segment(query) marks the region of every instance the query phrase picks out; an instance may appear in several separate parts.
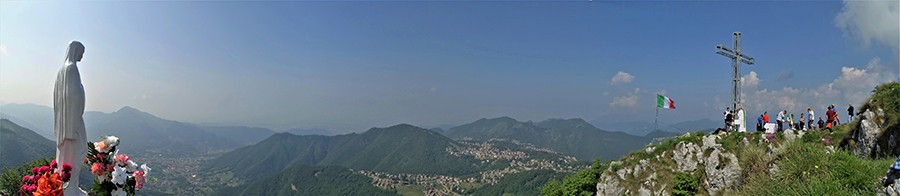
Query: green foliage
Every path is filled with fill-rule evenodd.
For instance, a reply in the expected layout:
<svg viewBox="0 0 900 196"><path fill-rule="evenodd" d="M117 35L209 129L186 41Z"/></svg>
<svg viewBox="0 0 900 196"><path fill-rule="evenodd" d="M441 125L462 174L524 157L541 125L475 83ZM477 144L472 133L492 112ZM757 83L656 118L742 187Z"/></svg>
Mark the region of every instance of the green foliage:
<svg viewBox="0 0 900 196"><path fill-rule="evenodd" d="M540 194L546 196L561 196L566 194L562 185L559 181L555 180L549 180L541 189Z"/></svg>
<svg viewBox="0 0 900 196"><path fill-rule="evenodd" d="M480 188L471 190L471 195L502 195L506 194L519 195L536 195L541 194L542 188L541 186L551 181L556 182L558 186L559 182L556 181L563 179L565 174L550 170L530 170L506 175L498 182L492 185L486 185Z"/></svg>
<svg viewBox="0 0 900 196"><path fill-rule="evenodd" d="M565 177L562 184L554 180L552 180L542 188L541 193L543 195L585 195L583 196L595 195L596 189L596 185L602 172L605 168L601 161L603 160L598 157L589 169L582 170L573 175Z"/></svg>
<svg viewBox="0 0 900 196"><path fill-rule="evenodd" d="M53 158L49 157L43 157L38 159L34 159L28 162L23 162L22 165L14 168L3 167L0 173L0 190L4 190L8 193L15 195L18 195L20 187L23 185L22 181L22 177L28 175L32 175L32 168L39 166L45 166L50 164Z"/></svg>
<svg viewBox="0 0 900 196"><path fill-rule="evenodd" d="M246 184L235 187L226 187L215 191L212 195L370 195L374 196L379 195L396 195L396 191L381 189L370 184L372 179L360 174L355 173L346 168L339 166L319 166L295 165L288 168Z"/></svg>
<svg viewBox="0 0 900 196"><path fill-rule="evenodd" d="M686 172L677 172L675 178L673 182L674 185L672 189L672 194L676 196L692 196L696 194L699 190L700 176L696 176Z"/></svg>

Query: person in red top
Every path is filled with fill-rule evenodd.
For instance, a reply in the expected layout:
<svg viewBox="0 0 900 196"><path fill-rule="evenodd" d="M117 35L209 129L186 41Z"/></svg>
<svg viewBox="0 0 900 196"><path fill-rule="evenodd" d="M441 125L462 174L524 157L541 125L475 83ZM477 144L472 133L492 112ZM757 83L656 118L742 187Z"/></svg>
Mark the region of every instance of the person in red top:
<svg viewBox="0 0 900 196"><path fill-rule="evenodd" d="M831 126L835 126L834 122L836 113L832 108L833 107L829 106L827 111L826 113L827 119L826 126L830 125ZM829 129L830 131L830 127L828 127Z"/></svg>
<svg viewBox="0 0 900 196"><path fill-rule="evenodd" d="M767 112L768 111L764 112L763 120L767 125L769 121L769 115L768 117Z"/></svg>

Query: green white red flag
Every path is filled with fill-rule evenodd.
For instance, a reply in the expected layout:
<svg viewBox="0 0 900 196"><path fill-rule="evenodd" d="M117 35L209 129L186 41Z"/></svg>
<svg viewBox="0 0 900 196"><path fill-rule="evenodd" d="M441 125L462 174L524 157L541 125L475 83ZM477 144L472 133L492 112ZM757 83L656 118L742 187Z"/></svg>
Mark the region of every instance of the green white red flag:
<svg viewBox="0 0 900 196"><path fill-rule="evenodd" d="M675 109L674 102L674 101L667 97L662 95L658 95L657 104L658 107L670 109Z"/></svg>

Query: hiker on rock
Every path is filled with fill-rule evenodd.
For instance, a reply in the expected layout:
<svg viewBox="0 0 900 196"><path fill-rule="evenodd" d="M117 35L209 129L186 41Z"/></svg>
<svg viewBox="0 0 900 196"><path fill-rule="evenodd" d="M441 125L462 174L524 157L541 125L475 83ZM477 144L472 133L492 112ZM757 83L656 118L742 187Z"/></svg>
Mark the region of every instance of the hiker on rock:
<svg viewBox="0 0 900 196"><path fill-rule="evenodd" d="M854 108L852 104L853 103L849 104L848 113L849 119L848 117L848 122L853 121L854 113Z"/></svg>
<svg viewBox="0 0 900 196"><path fill-rule="evenodd" d="M822 117L819 117L817 129L821 129L825 128L824 125L825 127L825 123L822 118Z"/></svg>
<svg viewBox="0 0 900 196"><path fill-rule="evenodd" d="M788 122L788 129L794 129L794 114L790 114L792 115L787 115L788 118L784 120Z"/></svg>
<svg viewBox="0 0 900 196"><path fill-rule="evenodd" d="M730 107L727 107L725 111L724 111L722 115L727 119L727 114L731 113L730 112Z"/></svg>
<svg viewBox="0 0 900 196"><path fill-rule="evenodd" d="M778 115L777 116L776 121L778 126L777 131L783 131L783 123L785 119L785 112L787 111L779 111Z"/></svg>
<svg viewBox="0 0 900 196"><path fill-rule="evenodd" d="M813 124L815 120L813 109L812 111L811 108L808 108L808 129L811 130L815 129L815 125Z"/></svg>
<svg viewBox="0 0 900 196"><path fill-rule="evenodd" d="M804 118L805 120L804 115L804 113L801 113L798 123L799 127L798 130L806 130L806 126L804 126L804 121L805 123Z"/></svg>
<svg viewBox="0 0 900 196"><path fill-rule="evenodd" d="M725 132L729 132L734 131L733 126L734 116L730 111L726 111L725 118L725 129L724 127Z"/></svg>
<svg viewBox="0 0 900 196"><path fill-rule="evenodd" d="M826 129L827 127L830 131L831 129L831 127L836 125L835 122L836 112L834 111L832 106L829 106L829 107L826 113L827 120L826 125Z"/></svg>
<svg viewBox="0 0 900 196"><path fill-rule="evenodd" d="M758 116L757 123L757 129L756 129L759 133L759 131L763 131L764 129L764 124L763 117L765 117L761 114L759 118Z"/></svg>

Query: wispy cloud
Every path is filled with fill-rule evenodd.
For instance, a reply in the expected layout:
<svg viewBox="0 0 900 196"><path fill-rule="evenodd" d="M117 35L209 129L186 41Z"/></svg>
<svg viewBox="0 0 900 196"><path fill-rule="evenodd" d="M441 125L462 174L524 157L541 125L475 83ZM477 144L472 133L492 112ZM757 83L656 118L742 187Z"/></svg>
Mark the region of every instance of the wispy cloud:
<svg viewBox="0 0 900 196"><path fill-rule="evenodd" d="M869 47L873 41L885 44L891 47L895 50L900 46L900 35L900 9L897 8L900 6L900 1L860 1L844 0L844 6L841 12L835 18L835 26L844 30L844 36L852 37L858 40L863 47Z"/></svg>
<svg viewBox="0 0 900 196"><path fill-rule="evenodd" d="M627 92L627 94L628 95L615 97L611 103L608 105L611 107L632 107L636 106L640 97L638 92L642 92L640 88L636 88L633 92Z"/></svg>
<svg viewBox="0 0 900 196"><path fill-rule="evenodd" d="M610 85L619 86L619 85L631 83L635 78L635 76L625 72L620 71L614 76L613 76L611 80Z"/></svg>
<svg viewBox="0 0 900 196"><path fill-rule="evenodd" d="M777 82L783 81L791 78L794 77L794 71L792 70L788 70L781 72L774 80Z"/></svg>

